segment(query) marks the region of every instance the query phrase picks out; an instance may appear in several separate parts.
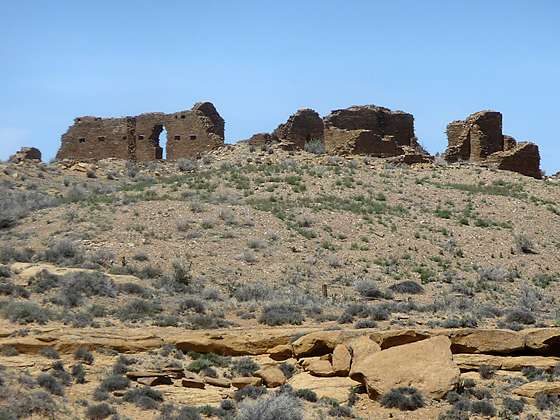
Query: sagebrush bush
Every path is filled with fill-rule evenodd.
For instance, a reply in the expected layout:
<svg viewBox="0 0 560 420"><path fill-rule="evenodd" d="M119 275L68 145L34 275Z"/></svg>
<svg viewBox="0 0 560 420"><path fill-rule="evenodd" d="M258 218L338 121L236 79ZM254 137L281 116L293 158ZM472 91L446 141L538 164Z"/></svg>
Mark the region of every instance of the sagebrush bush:
<svg viewBox="0 0 560 420"><path fill-rule="evenodd" d="M37 384L53 395L64 396L64 390L62 385L55 377L50 374L46 373L40 373L37 378Z"/></svg>
<svg viewBox="0 0 560 420"><path fill-rule="evenodd" d="M409 280L403 281L395 284L389 287L390 290L396 293L409 294L420 294L424 293L424 289L421 285L414 281Z"/></svg>
<svg viewBox="0 0 560 420"><path fill-rule="evenodd" d="M304 320L304 315L303 315L300 307L294 304L284 303L278 303L276 304L271 304L264 307L258 321L263 324L271 326L285 325L286 324L301 325Z"/></svg>
<svg viewBox="0 0 560 420"><path fill-rule="evenodd" d="M122 307L116 312L116 316L122 321L136 321L159 314L162 310L161 306L157 303L142 299L136 299L129 302Z"/></svg>
<svg viewBox="0 0 560 420"><path fill-rule="evenodd" d="M111 374L103 380L100 384L98 388L106 392L112 392L118 390L123 390L129 387L130 382L128 378L124 376L120 375Z"/></svg>
<svg viewBox="0 0 560 420"><path fill-rule="evenodd" d="M253 375L256 371L260 369L259 365L249 357L243 357L232 361L231 365L231 369L234 374L238 376L249 377Z"/></svg>
<svg viewBox="0 0 560 420"><path fill-rule="evenodd" d="M267 300L272 294L272 290L265 286L260 284L248 284L240 287L234 291L233 296L240 302L254 301L258 301Z"/></svg>
<svg viewBox="0 0 560 420"><path fill-rule="evenodd" d="M73 355L76 360L79 360L84 362L85 363L90 365L94 363L94 357L92 353L84 347L79 347L74 353Z"/></svg>
<svg viewBox="0 0 560 420"><path fill-rule="evenodd" d="M123 293L129 294L136 295L146 298L150 296L150 294L146 288L136 283L128 282L126 283L122 283L117 285L117 288L118 292Z"/></svg>
<svg viewBox="0 0 560 420"><path fill-rule="evenodd" d="M356 291L363 297L369 299L376 299L385 298L386 294L380 290L375 282L371 280L362 280L355 284Z"/></svg>
<svg viewBox="0 0 560 420"><path fill-rule="evenodd" d="M16 225L19 220L27 216L30 212L49 207L53 207L59 204L59 200L51 196L34 191L24 191L17 189L10 189L3 186L0 189L0 229L10 228Z"/></svg>
<svg viewBox="0 0 560 420"><path fill-rule="evenodd" d="M413 387L401 387L399 388L392 389L381 397L380 402L383 407L390 408L397 408L402 411L412 411L424 406L424 399L417 389Z"/></svg>
<svg viewBox="0 0 560 420"><path fill-rule="evenodd" d="M10 301L1 309L2 315L13 323L26 324L32 323L45 324L51 319L51 313L47 310L34 303L30 302Z"/></svg>
<svg viewBox="0 0 560 420"><path fill-rule="evenodd" d="M295 391L294 395L299 398L303 399L309 402L316 402L318 401L318 397L316 393L312 390L304 388L296 391Z"/></svg>
<svg viewBox="0 0 560 420"><path fill-rule="evenodd" d="M534 245L532 241L527 235L523 234L518 234L520 235L515 235L514 240L516 247L519 253L520 252L526 254L533 254L535 253L535 249Z"/></svg>
<svg viewBox="0 0 560 420"><path fill-rule="evenodd" d="M82 364L78 363L72 367L71 374L73 376L76 383L81 384L85 383L86 376L85 378L86 373L84 368Z"/></svg>
<svg viewBox="0 0 560 420"><path fill-rule="evenodd" d="M377 324L374 320L370 319L361 319L363 320L359 320L354 324L354 328L359 329L371 328L375 328L377 325Z"/></svg>
<svg viewBox="0 0 560 420"><path fill-rule="evenodd" d="M294 365L284 362L279 365L278 364L279 369L283 372L286 378L289 379L297 372L297 368Z"/></svg>
<svg viewBox="0 0 560 420"><path fill-rule="evenodd" d="M479 366L479 374L482 379L491 379L495 372L495 368L492 366L483 364Z"/></svg>
<svg viewBox="0 0 560 420"><path fill-rule="evenodd" d="M8 413L14 416L13 418L24 419L33 418L33 416L39 416L42 418L56 418L56 414L59 409L49 393L42 391L35 391L28 394L24 394L16 399L12 400L11 405L8 409ZM11 420L10 417L7 418Z"/></svg>
<svg viewBox="0 0 560 420"><path fill-rule="evenodd" d="M492 281L495 282L512 281L514 278L514 273L502 267L488 267L484 268L478 268L477 270L479 277L479 281L482 282Z"/></svg>
<svg viewBox="0 0 560 420"><path fill-rule="evenodd" d="M106 403L99 403L101 404L90 405L86 410L85 415L87 419L94 420L101 420L106 418L114 414L115 414L115 410L111 406Z"/></svg>
<svg viewBox="0 0 560 420"><path fill-rule="evenodd" d="M79 265L84 259L84 251L74 242L67 239L62 239L50 245L44 253L44 260L61 265Z"/></svg>
<svg viewBox="0 0 560 420"><path fill-rule="evenodd" d="M506 322L524 324L524 325L535 324L536 320L532 313L522 308L517 308L508 312L506 316Z"/></svg>
<svg viewBox="0 0 560 420"><path fill-rule="evenodd" d="M510 413L516 415L518 415L522 413L524 409L525 403L523 399L517 400L509 397L505 397L503 400L503 405L506 410Z"/></svg>
<svg viewBox="0 0 560 420"><path fill-rule="evenodd" d="M235 391L233 397L235 401L239 402L247 398L256 399L267 393L267 388L263 386L257 386L249 385Z"/></svg>
<svg viewBox="0 0 560 420"><path fill-rule="evenodd" d="M47 270L43 269L38 273L34 276L30 278L29 283L31 290L36 293L43 293L59 286L60 284L60 276L55 275L51 273Z"/></svg>
<svg viewBox="0 0 560 420"><path fill-rule="evenodd" d="M302 405L299 399L289 394L280 394L282 395L265 397L255 401L246 401L241 404L239 410L236 420L303 420L303 410Z"/></svg>
<svg viewBox="0 0 560 420"><path fill-rule="evenodd" d="M123 397L123 401L131 402L141 408L146 410L151 409L156 409L163 400L163 394L159 391L151 388L147 386L143 386L145 387L132 389L127 391Z"/></svg>
<svg viewBox="0 0 560 420"><path fill-rule="evenodd" d="M179 305L179 310L183 312L186 311L191 310L197 313L204 313L206 310L205 303L195 298L186 298L181 301Z"/></svg>
<svg viewBox="0 0 560 420"><path fill-rule="evenodd" d="M490 417L494 417L496 414L496 409L492 402L488 400L480 400L471 402L471 414L477 414Z"/></svg>
<svg viewBox="0 0 560 420"><path fill-rule="evenodd" d="M307 141L304 146L304 150L310 153L317 154L317 155L324 154L325 152L325 147L323 141L320 139L312 139L308 141Z"/></svg>

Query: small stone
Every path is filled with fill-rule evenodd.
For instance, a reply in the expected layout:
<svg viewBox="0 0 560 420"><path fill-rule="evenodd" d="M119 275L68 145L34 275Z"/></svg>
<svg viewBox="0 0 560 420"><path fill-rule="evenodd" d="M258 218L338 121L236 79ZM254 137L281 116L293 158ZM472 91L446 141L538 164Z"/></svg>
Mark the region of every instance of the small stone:
<svg viewBox="0 0 560 420"><path fill-rule="evenodd" d="M261 378L253 377L236 377L231 380L231 384L236 388L241 389L249 385L256 386L258 386L262 384L262 380Z"/></svg>
<svg viewBox="0 0 560 420"><path fill-rule="evenodd" d="M259 370L255 372L255 376L262 379L265 385L270 388L277 387L282 385L286 382L286 378L284 374L281 369L276 366L270 366Z"/></svg>

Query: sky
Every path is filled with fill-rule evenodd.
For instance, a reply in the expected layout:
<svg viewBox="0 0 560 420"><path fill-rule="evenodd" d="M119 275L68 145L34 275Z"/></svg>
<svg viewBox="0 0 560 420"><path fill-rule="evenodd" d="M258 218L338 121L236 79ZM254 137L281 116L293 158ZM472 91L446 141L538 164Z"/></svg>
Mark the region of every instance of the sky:
<svg viewBox="0 0 560 420"><path fill-rule="evenodd" d="M560 116L560 1L476 0L463 1L435 0L325 0L149 1L3 0L0 5L0 159L5 159L23 145L39 147L47 161L55 155L61 136L77 115L124 116L154 111L171 112L188 109L198 100L212 101L226 122L226 142L249 138L252 133L271 131L299 108L313 108L323 116L334 109L363 104L374 104L413 113L417 137L431 153L443 152L447 144L445 129L447 123L486 108L502 112L504 133L540 144L542 167L549 175L560 170L559 120Z"/></svg>

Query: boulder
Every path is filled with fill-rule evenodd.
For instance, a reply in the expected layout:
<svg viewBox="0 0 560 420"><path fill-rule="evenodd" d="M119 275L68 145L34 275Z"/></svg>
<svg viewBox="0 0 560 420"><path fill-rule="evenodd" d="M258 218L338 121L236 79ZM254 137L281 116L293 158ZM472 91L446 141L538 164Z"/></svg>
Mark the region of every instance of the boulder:
<svg viewBox="0 0 560 420"><path fill-rule="evenodd" d="M171 378L167 376L157 376L153 377L141 377L135 378L135 381L140 384L148 386L166 385L170 385L174 383L173 382Z"/></svg>
<svg viewBox="0 0 560 420"><path fill-rule="evenodd" d="M398 346L426 339L431 337L432 333L428 331L424 331L405 329L403 330L399 330L377 331L370 334L369 337L379 345L381 349L387 349L396 346Z"/></svg>
<svg viewBox="0 0 560 420"><path fill-rule="evenodd" d="M336 331L318 331L307 334L301 337L292 343L293 352L296 358L311 356L319 356L331 353L333 352L336 345L340 344L354 337L367 333L362 331L346 331L338 330Z"/></svg>
<svg viewBox="0 0 560 420"><path fill-rule="evenodd" d="M25 161L33 161L40 162L42 158L42 154L41 154L40 150L34 147L23 147L8 159L10 163L19 163Z"/></svg>
<svg viewBox="0 0 560 420"><path fill-rule="evenodd" d="M458 382L460 373L459 369L453 361L450 348L451 344L450 339L443 335L381 351L368 356L358 363L352 365L350 374L351 378L362 383L366 388L371 398L376 398L394 388L410 386L416 388L425 396L429 398L440 399L449 391L454 389Z"/></svg>
<svg viewBox="0 0 560 420"><path fill-rule="evenodd" d="M276 366L270 366L261 369L255 372L254 376L261 378L263 382L268 388L272 388L277 387L282 385L286 382L286 378L284 374L280 368Z"/></svg>
<svg viewBox="0 0 560 420"><path fill-rule="evenodd" d="M374 353L381 351L381 347L367 336L362 336L358 337L355 337L347 343L352 351L352 364L356 364L358 363L368 356Z"/></svg>
<svg viewBox="0 0 560 420"><path fill-rule="evenodd" d="M302 372L293 376L288 382L295 390L304 389L308 389L314 391L319 398L326 397L335 399L340 403L345 403L348 399L349 391L355 386L359 385L359 383L347 377L332 377L328 378L324 377L316 377L306 372Z"/></svg>
<svg viewBox="0 0 560 420"><path fill-rule="evenodd" d="M250 385L255 386L260 386L262 383L262 379L257 377L235 377L237 378L232 378L231 383L235 388L240 389Z"/></svg>
<svg viewBox="0 0 560 420"><path fill-rule="evenodd" d="M199 375L192 373L188 373L185 378L183 378L181 382L183 387L191 388L204 389L206 384L204 379L202 379Z"/></svg>
<svg viewBox="0 0 560 420"><path fill-rule="evenodd" d="M315 376L324 377L336 376L334 371L332 365L329 360L316 359L310 361L304 365L305 370Z"/></svg>
<svg viewBox="0 0 560 420"><path fill-rule="evenodd" d="M523 330L525 347L534 352L554 356L560 356L560 328L534 328L536 329Z"/></svg>
<svg viewBox="0 0 560 420"><path fill-rule="evenodd" d="M453 359L462 371L477 370L482 365L486 365L491 366L497 369L516 371L520 371L525 367L532 367L549 370L553 368L560 362L560 358L537 356L498 356L483 354L454 354Z"/></svg>
<svg viewBox="0 0 560 420"><path fill-rule="evenodd" d="M512 393L523 397L534 398L539 394L549 394L560 395L560 382L556 382L534 381L522 385L512 390Z"/></svg>
<svg viewBox="0 0 560 420"><path fill-rule="evenodd" d="M508 330L472 329L453 329L444 332L449 336L452 344L451 349L453 353L474 353L507 354L515 353L521 351L525 346L525 340L523 335L519 332Z"/></svg>
<svg viewBox="0 0 560 420"><path fill-rule="evenodd" d="M204 377L204 381L209 385L210 385L222 388L230 388L231 386L231 381L227 379L223 378L218 378Z"/></svg>
<svg viewBox="0 0 560 420"><path fill-rule="evenodd" d="M332 368L336 376L347 376L350 370L352 358L351 354L346 345L342 344L338 344L335 348L333 352L332 359Z"/></svg>
<svg viewBox="0 0 560 420"><path fill-rule="evenodd" d="M292 344L282 344L284 345L280 345L273 347L274 348L268 350L269 356L274 360L281 361L286 360L292 358L293 354Z"/></svg>

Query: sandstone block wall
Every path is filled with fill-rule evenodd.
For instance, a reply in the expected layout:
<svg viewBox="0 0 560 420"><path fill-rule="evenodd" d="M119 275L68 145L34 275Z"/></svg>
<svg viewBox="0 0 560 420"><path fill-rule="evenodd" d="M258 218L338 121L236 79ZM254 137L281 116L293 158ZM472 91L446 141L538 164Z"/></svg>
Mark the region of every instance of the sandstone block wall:
<svg viewBox="0 0 560 420"><path fill-rule="evenodd" d="M167 132L167 159L172 160L195 157L206 151L212 150L224 144L224 121L210 102L196 103L192 109L171 114L157 113L148 113L133 117L116 118L80 117L75 119L74 123L62 137L62 143L56 157L58 159L95 160L107 158L115 158L145 161L162 159L163 149L160 144L160 135L164 128Z"/></svg>
<svg viewBox="0 0 560 420"><path fill-rule="evenodd" d="M307 141L314 140L323 140L324 132L324 124L322 119L316 111L309 109L301 109L291 116L286 123L282 124L272 133L272 137L276 138L290 148L297 149L303 149Z"/></svg>
<svg viewBox="0 0 560 420"><path fill-rule="evenodd" d="M537 178L541 178L540 165L540 157L538 146L532 143L518 143L515 139L502 133L502 114L495 111L482 111L472 114L463 121L453 121L447 125L448 147L443 157L449 162L471 161L502 169L516 172Z"/></svg>

